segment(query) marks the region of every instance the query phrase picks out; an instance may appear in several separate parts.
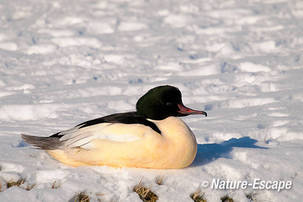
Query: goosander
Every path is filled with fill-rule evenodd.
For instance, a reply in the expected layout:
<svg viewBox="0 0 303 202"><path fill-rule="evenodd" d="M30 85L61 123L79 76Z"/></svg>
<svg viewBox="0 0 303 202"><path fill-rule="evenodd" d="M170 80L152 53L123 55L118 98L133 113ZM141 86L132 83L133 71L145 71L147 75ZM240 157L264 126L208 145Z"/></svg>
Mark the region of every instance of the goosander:
<svg viewBox="0 0 303 202"><path fill-rule="evenodd" d="M180 89L172 86L167 85L156 87L150 90L137 101L135 112L118 113L87 121L76 126L70 129L59 132L48 137L40 137L21 134L24 141L34 146L47 151L53 158L63 163L74 167L91 165L119 167L133 167L159 169L175 169L187 167L193 162L197 152L197 145L195 137L193 133L190 129L179 117L186 116L192 114L201 114L207 116L206 112L191 109L183 105Z"/></svg>

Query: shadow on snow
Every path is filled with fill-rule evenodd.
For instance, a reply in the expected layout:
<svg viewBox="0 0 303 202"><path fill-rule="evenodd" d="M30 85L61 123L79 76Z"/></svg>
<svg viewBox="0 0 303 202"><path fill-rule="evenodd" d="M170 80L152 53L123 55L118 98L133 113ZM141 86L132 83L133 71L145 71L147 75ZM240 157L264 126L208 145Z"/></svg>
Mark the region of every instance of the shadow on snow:
<svg viewBox="0 0 303 202"><path fill-rule="evenodd" d="M206 164L219 158L230 158L230 153L234 147L245 148L265 149L269 149L268 148L255 145L257 141L257 140L253 139L249 137L243 137L241 138L232 138L228 140L218 144L217 143L209 144L198 144L197 150L197 154L192 166L197 166Z"/></svg>

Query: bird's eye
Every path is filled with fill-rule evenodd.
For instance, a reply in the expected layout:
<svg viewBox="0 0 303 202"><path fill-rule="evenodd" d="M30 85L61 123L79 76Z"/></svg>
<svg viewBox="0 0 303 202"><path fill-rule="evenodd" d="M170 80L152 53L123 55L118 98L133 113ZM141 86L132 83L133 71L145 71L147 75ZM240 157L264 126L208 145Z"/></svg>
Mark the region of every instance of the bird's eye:
<svg viewBox="0 0 303 202"><path fill-rule="evenodd" d="M166 102L166 104L165 102L166 106L171 107L169 106L173 106L173 103L171 102Z"/></svg>

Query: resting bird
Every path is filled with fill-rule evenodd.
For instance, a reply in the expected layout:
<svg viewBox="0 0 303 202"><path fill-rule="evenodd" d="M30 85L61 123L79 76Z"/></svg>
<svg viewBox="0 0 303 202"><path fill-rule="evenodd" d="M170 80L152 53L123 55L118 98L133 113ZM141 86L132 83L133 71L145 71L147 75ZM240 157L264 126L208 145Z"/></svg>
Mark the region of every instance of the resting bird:
<svg viewBox="0 0 303 202"><path fill-rule="evenodd" d="M199 114L207 116L207 112L190 109L184 106L182 102L181 93L179 89L172 86L167 85L156 87L150 90L138 100L135 112L118 113L91 120L80 124L70 129L59 132L48 137L41 137L26 135L22 135L24 141L46 151L55 159L65 164L73 166L82 166L93 165L119 167L134 167L160 169L174 169L188 167L193 161L197 151L197 145L195 137L190 129L179 117L186 116L192 114Z"/></svg>

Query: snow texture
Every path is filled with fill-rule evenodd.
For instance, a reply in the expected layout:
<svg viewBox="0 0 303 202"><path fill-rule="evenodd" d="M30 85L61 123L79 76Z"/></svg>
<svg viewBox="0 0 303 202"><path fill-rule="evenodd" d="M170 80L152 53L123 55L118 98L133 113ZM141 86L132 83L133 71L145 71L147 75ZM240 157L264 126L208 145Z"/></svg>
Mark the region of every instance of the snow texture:
<svg viewBox="0 0 303 202"><path fill-rule="evenodd" d="M87 0L72 1L64 0L1 0L0 5L0 181L1 188L0 201L69 201L76 193L87 191L92 201L141 201L132 189L140 180L159 196L159 201L167 202L192 201L189 195L200 188L208 202L219 201L221 196L228 195L236 201L251 201L245 196L252 193L256 201L300 201L303 197L303 88L303 2L299 0L243 0L212 0L208 1L188 0L172 1L150 0ZM189 168L178 170L155 170L128 168L94 167L71 168L55 161L43 151L32 148L21 140L20 133L42 136L47 136L59 131L70 128L84 121L113 113L134 110L137 99L149 89L162 84L176 85L182 92L184 103L190 107L208 111L208 117L190 116L183 119L195 133L198 143L198 154L193 164ZM230 180L293 180L293 189L278 192L273 190L216 190L202 186L205 180L210 181L215 178ZM19 187L4 188L7 181L25 179L25 183ZM163 176L163 185L155 184L156 176ZM23 188L31 185L35 185L29 192Z"/></svg>

